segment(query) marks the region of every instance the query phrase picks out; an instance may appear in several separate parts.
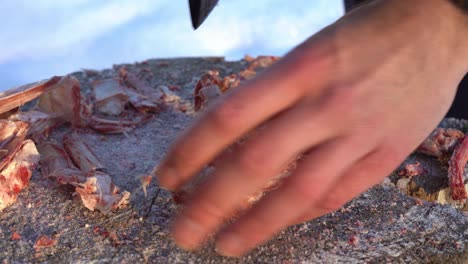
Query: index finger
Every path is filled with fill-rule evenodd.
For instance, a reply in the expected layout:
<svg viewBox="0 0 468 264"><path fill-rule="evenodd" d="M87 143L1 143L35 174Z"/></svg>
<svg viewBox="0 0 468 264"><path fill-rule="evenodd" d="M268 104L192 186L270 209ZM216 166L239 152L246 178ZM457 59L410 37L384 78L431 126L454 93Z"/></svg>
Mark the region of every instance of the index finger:
<svg viewBox="0 0 468 264"><path fill-rule="evenodd" d="M300 46L251 82L230 92L227 97L213 105L187 130L177 139L155 172L159 179L161 187L171 190L175 190L199 171L225 149L243 135L277 114L287 109L301 98L306 91L305 84L308 91L316 90L318 94L325 81L325 71L330 67L326 67L329 62L328 57L323 55L323 51L317 49L312 52L308 49L304 52ZM304 83L304 79L310 82Z"/></svg>

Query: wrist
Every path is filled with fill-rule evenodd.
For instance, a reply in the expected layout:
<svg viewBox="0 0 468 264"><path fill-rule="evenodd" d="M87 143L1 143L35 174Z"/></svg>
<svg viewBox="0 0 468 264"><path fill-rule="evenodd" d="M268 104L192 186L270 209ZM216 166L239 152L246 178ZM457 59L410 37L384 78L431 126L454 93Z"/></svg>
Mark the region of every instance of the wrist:
<svg viewBox="0 0 468 264"><path fill-rule="evenodd" d="M450 6L447 11L453 20L455 24L454 25L454 34L456 34L456 42L453 47L456 48L460 55L464 69L464 73L468 73L468 0L442 0L442 2L449 2Z"/></svg>
<svg viewBox="0 0 468 264"><path fill-rule="evenodd" d="M437 44L434 48L433 52L442 52L446 54L446 59L450 60L451 64L456 66L464 76L468 71L468 10L465 9L455 1L460 2L459 0L407 0L397 0L393 3L403 6L403 10L412 10L408 13L417 14L422 23L423 28L430 29L431 35L431 42ZM462 1L468 2L467 0Z"/></svg>
<svg viewBox="0 0 468 264"><path fill-rule="evenodd" d="M452 76L459 81L468 73L468 12L453 2L454 0L410 0L393 0L386 3L392 2L393 5L397 6L397 10L406 15L406 19L414 19L419 26L418 35L423 38L419 40L420 48L425 48L431 59L432 63L437 63L441 69L447 73L455 74ZM416 37L416 34L412 36Z"/></svg>
<svg viewBox="0 0 468 264"><path fill-rule="evenodd" d="M416 0L407 2L420 2L420 6L426 6L428 10L425 10L426 16L425 20L434 19L439 26L438 30L435 34L442 36L443 40L434 35L434 39L439 39L448 50L448 57L446 57L452 65L456 65L456 68L460 71L459 74L463 77L468 71L468 10L466 10L459 4L460 0L437 0L433 1ZM439 46L443 49L445 47Z"/></svg>
<svg viewBox="0 0 468 264"><path fill-rule="evenodd" d="M447 48L447 59L459 69L462 77L468 72L468 10L464 9L468 2L468 0L433 0L429 1L425 0L413 0L409 1L405 0L399 0L404 4L412 5L411 9L419 9L423 15L422 17L426 26L438 28L433 33L433 41L443 44L436 48L442 49ZM463 1L464 6L460 5Z"/></svg>
<svg viewBox="0 0 468 264"><path fill-rule="evenodd" d="M463 68L464 73L468 72L468 0L410 0L394 0L393 4L400 5L402 12L408 11L409 14L418 16L425 27L429 27L432 32L434 41L441 42L453 51L453 57L449 57L448 59L461 61L457 65ZM368 1L372 3L377 1Z"/></svg>

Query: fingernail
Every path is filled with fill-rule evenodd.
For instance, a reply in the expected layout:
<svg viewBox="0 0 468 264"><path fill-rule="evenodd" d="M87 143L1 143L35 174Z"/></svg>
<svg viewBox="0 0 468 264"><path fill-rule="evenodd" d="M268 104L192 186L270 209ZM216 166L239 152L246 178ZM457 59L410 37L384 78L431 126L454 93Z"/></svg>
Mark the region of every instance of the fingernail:
<svg viewBox="0 0 468 264"><path fill-rule="evenodd" d="M182 249L190 251L194 250L199 247L200 244L203 240L204 229L200 225L194 221L186 217L182 217L177 219L173 227L173 234L175 243Z"/></svg>
<svg viewBox="0 0 468 264"><path fill-rule="evenodd" d="M221 255L227 257L238 257L242 255L244 251L245 243L241 237L237 234L233 233L226 233L222 235L221 235L219 239L216 241L216 245L215 250Z"/></svg>
<svg viewBox="0 0 468 264"><path fill-rule="evenodd" d="M160 187L169 191L174 191L176 188L179 180L177 179L179 178L177 173L176 170L170 167L159 167L155 170L155 174L159 181L159 185Z"/></svg>

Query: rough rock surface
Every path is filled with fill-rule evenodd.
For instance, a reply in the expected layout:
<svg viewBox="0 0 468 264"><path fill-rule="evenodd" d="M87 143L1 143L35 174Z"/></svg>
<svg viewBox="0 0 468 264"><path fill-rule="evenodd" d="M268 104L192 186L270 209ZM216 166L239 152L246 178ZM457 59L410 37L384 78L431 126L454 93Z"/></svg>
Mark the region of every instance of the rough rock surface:
<svg viewBox="0 0 468 264"><path fill-rule="evenodd" d="M189 124L193 117L191 101L192 90L197 79L206 71L216 69L223 75L236 72L245 66L245 62L227 62L220 58L190 58L192 59L153 60L126 66L130 71L140 72L139 77L155 88L159 85L178 86L181 100L173 102L152 120L126 135L103 135L87 129L81 129L82 137L92 148L117 186L133 193L129 208L105 215L87 210L70 191L58 186L54 181L44 178L37 169L31 180L30 186L19 194L18 201L0 214L0 258L5 262L94 262L205 263L297 263L301 262L320 263L356 263L360 262L381 263L464 263L468 258L468 216L450 206L417 201L413 198L403 194L390 185L377 186L358 197L337 212L312 221L289 228L268 243L241 259L231 259L218 256L210 245L198 252L190 253L176 248L168 233L168 226L175 210L169 193L158 188L156 181L148 187L148 197L144 197L139 177L148 174L164 155L170 142ZM92 93L91 85L94 80L115 77L118 70L111 69L100 72L84 71L73 74L80 80L84 93ZM52 138L59 139L71 130L65 126L51 133ZM456 120L445 120L443 126L466 127L467 122Z"/></svg>

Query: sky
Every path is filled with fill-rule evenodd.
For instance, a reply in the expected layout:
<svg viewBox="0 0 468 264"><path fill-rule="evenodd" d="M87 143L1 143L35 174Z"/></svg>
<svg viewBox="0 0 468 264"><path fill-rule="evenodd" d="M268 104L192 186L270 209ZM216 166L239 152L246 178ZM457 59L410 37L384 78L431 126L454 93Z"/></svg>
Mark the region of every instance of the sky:
<svg viewBox="0 0 468 264"><path fill-rule="evenodd" d="M130 63L151 58L161 58L199 56L224 56L230 60L241 59L245 54L254 55L282 55L316 32L338 19L344 12L341 0L220 0L218 5L200 28L194 32L191 26L188 0L69 0L65 1L49 0L18 0L12 1L0 0L0 15L2 22L0 29L0 91L19 85L47 78L53 75L62 75L82 69L104 69L120 63Z"/></svg>

